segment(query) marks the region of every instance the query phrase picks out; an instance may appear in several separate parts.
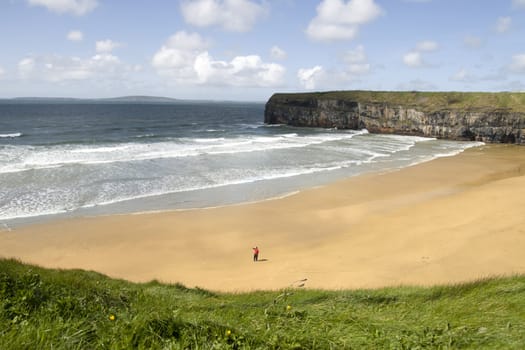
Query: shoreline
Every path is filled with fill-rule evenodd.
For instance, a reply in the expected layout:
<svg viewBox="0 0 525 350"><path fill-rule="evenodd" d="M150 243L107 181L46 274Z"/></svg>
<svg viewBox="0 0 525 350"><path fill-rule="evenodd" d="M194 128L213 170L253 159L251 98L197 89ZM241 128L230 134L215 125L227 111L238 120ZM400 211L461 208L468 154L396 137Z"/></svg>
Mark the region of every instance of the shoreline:
<svg viewBox="0 0 525 350"><path fill-rule="evenodd" d="M17 227L74 218L127 214L142 212L162 212L176 210L188 210L245 204L278 198L313 187L322 186L345 179L370 173L392 171L430 161L437 158L453 156L469 148L481 146L480 142L453 143L452 145L433 139L411 140L412 144L405 149L400 149L399 155L391 159L372 161L376 157L382 158L381 150L371 151L369 159L362 162L355 160L345 161L340 159L338 164L332 168L317 168L311 165L291 176L285 172L273 178L260 177L247 178L240 182L226 182L210 186L198 187L182 190L168 190L153 194L137 194L122 198L116 193L114 198L102 202L94 203L90 200L83 202L66 196L56 203L51 195L50 205L39 212L36 208L18 211L14 208L25 206L18 204L13 200L6 202L0 224L5 223L13 227ZM42 194L35 194L35 202L47 203L47 199L41 198ZM25 202L31 203L32 199L25 198L32 193L24 193ZM89 186L79 192L95 190ZM406 157L401 154L410 150ZM150 170L148 176L154 175ZM103 189L99 193L106 193Z"/></svg>
<svg viewBox="0 0 525 350"><path fill-rule="evenodd" d="M157 280L220 291L233 292L280 289L304 278L309 279L305 287L326 289L371 288L400 285L427 285L465 282L491 276L525 273L525 222L519 209L525 207L525 196L518 190L525 187L525 149L519 146L487 145L466 150L458 155L441 158L393 171L360 175L279 198L220 207L63 219L15 228L11 231L0 231L0 257L16 257L25 262L53 268L78 268L97 271L113 277L139 282ZM260 246L262 262L251 262L251 246Z"/></svg>

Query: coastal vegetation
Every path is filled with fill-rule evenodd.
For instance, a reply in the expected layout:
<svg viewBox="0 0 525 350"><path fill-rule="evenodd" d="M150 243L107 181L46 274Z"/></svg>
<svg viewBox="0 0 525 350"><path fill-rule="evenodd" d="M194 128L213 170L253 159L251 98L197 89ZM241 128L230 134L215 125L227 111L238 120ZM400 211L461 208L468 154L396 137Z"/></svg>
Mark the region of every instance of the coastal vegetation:
<svg viewBox="0 0 525 350"><path fill-rule="evenodd" d="M515 92L433 92L411 91L374 91L351 90L347 91L335 91L304 93L280 93L274 94L271 98L271 102L276 103L293 100L297 101L312 100L334 100L359 102L365 104L385 104L393 106L399 105L408 108L413 108L426 113L431 113L440 110L488 111L499 110L504 110L508 112L525 113L525 93Z"/></svg>
<svg viewBox="0 0 525 350"><path fill-rule="evenodd" d="M301 287L306 281L299 281L276 291L260 291L248 293L218 293L198 288L188 288L180 284L166 284L155 281L140 284L110 278L91 271L46 269L7 259L0 259L0 349L106 349L149 348L186 349L401 349L524 349L525 342L525 276L496 277L451 286L417 287L406 286L373 290L343 290L335 291L311 290Z"/></svg>

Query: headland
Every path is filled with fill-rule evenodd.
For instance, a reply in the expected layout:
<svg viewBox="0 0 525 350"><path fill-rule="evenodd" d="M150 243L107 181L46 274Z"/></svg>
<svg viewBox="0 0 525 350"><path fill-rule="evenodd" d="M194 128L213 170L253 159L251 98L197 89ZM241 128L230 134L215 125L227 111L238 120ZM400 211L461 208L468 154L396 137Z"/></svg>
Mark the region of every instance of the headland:
<svg viewBox="0 0 525 350"><path fill-rule="evenodd" d="M494 143L502 143L525 144L525 93L498 92L422 92L414 91L408 92L368 91L333 91L310 93L278 93L273 95L266 104L265 113L265 122L271 124L283 124L297 126L350 129L366 129L372 133L385 133L431 137L442 139L480 141Z"/></svg>

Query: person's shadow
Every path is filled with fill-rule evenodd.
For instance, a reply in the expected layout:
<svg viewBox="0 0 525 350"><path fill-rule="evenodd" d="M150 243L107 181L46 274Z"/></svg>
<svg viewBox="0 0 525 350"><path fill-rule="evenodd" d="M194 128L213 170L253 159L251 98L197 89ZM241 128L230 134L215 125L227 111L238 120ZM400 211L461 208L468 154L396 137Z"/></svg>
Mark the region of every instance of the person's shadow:
<svg viewBox="0 0 525 350"><path fill-rule="evenodd" d="M264 262L268 261L268 259L259 259L255 262Z"/></svg>

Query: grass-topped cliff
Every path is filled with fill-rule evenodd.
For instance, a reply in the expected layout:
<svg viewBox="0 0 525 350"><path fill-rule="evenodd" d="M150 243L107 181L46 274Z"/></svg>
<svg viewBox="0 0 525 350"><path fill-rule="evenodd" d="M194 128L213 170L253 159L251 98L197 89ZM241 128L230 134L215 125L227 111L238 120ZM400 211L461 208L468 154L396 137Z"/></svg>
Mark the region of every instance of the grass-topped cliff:
<svg viewBox="0 0 525 350"><path fill-rule="evenodd" d="M0 349L7 349L188 349L436 349L525 349L525 276L489 279L458 285L427 288L411 287L388 288L376 290L330 291L308 290L290 287L279 291L236 294L223 294L155 282L137 284L111 279L94 272L49 270L27 265L11 260L0 260Z"/></svg>
<svg viewBox="0 0 525 350"><path fill-rule="evenodd" d="M365 91L355 90L353 91L336 91L304 93L280 93L274 94L271 98L272 101L277 102L289 100L301 100L306 99L327 100L353 101L368 104L386 104L394 106L398 105L419 110L425 112L431 112L444 109L465 110L484 110L505 109L514 112L525 113L525 93L513 92L428 92L412 91L408 92L398 91Z"/></svg>
<svg viewBox="0 0 525 350"><path fill-rule="evenodd" d="M279 93L272 96L267 103L265 109L265 122L269 124L285 124L293 126L351 129L366 129L372 133L412 135L446 139L525 144L525 93L502 92L498 93L478 92L426 92L334 91L329 92L299 93Z"/></svg>

